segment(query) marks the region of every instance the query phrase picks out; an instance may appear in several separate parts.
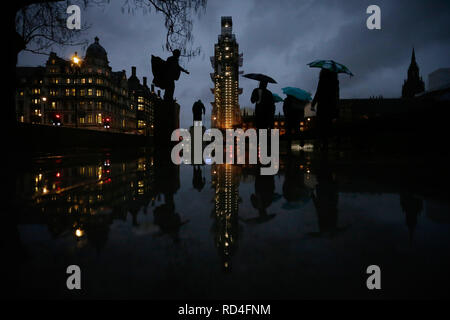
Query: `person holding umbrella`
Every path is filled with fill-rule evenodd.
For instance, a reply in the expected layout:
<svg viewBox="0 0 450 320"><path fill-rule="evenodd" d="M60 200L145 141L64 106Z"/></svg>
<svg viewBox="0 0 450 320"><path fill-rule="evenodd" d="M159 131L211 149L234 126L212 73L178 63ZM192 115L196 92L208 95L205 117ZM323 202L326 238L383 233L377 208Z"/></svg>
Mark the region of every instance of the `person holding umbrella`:
<svg viewBox="0 0 450 320"><path fill-rule="evenodd" d="M251 96L251 102L256 104L255 107L255 124L257 129L272 129L274 124L275 104L272 92L267 89L267 83L276 83L276 81L270 77L262 74L248 74L243 77L260 81L259 87L254 89Z"/></svg>
<svg viewBox="0 0 450 320"><path fill-rule="evenodd" d="M317 127L321 146L324 150L328 150L328 138L331 132L333 122L338 116L339 86L338 73L346 73L353 76L349 69L343 65L332 60L317 60L308 64L311 67L321 68L317 90L312 103L313 112L317 103L316 119L317 117Z"/></svg>
<svg viewBox="0 0 450 320"><path fill-rule="evenodd" d="M299 132L300 123L304 118L304 109L307 104L311 101L311 94L304 90L297 88L291 87L287 87L282 89L283 93L287 95L283 105L283 112L285 116L286 120L286 134L288 142L288 152L291 152L292 137ZM301 146L303 147L304 143L301 139Z"/></svg>

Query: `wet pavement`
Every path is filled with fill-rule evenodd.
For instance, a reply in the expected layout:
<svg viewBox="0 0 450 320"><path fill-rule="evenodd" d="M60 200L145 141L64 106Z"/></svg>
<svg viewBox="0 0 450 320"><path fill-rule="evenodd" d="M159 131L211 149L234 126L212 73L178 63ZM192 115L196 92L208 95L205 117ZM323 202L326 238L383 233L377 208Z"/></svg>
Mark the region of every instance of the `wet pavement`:
<svg viewBox="0 0 450 320"><path fill-rule="evenodd" d="M17 216L17 238L12 239L11 246L17 259L9 262L17 296L37 298L58 297L184 299L200 298L211 299L269 298L275 299L322 298L373 298L448 297L450 257L450 205L446 184L448 172L446 159L428 159L426 155L413 158L399 155L386 157L371 154L344 152L297 152L281 155L279 173L274 176L260 176L258 167L249 165L176 166L151 155L122 156L111 151L85 155L50 155L34 158L33 163L17 175L17 191L16 208L13 214ZM82 274L82 290L75 292L66 289L66 267L74 264L80 266ZM366 286L366 268L371 265L380 265L382 290L377 292L369 291Z"/></svg>

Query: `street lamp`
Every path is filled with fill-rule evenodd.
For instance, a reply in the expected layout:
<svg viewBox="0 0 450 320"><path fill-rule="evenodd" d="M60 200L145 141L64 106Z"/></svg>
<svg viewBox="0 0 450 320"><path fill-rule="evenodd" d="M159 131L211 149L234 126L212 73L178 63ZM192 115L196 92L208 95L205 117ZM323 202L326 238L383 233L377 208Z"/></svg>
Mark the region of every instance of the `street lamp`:
<svg viewBox="0 0 450 320"><path fill-rule="evenodd" d="M79 65L81 61L81 60L78 56L76 51L74 54L74 55L71 60L77 65Z"/></svg>
<svg viewBox="0 0 450 320"><path fill-rule="evenodd" d="M74 73L77 75L81 74L80 73L80 65L82 61L78 56L76 51L71 59L73 63L72 66L75 67ZM79 122L78 115L78 105L79 101L78 100L75 104L75 127L78 128L78 120Z"/></svg>

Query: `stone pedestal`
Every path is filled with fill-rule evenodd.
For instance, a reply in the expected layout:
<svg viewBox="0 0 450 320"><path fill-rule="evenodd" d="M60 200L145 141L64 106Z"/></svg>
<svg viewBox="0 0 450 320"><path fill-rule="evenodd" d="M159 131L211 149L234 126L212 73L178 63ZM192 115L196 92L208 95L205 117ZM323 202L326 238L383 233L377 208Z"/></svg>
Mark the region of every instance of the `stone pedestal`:
<svg viewBox="0 0 450 320"><path fill-rule="evenodd" d="M166 149L170 149L178 142L171 142L171 135L174 130L179 128L179 105L174 102L167 102L163 100L159 100L155 105L154 135L154 139L155 151L158 152Z"/></svg>

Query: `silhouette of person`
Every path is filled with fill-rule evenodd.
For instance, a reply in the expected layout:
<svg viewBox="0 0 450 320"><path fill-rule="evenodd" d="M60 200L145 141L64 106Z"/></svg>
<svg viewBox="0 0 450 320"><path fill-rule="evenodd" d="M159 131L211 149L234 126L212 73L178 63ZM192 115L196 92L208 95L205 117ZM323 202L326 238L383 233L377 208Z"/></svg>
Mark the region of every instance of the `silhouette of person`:
<svg viewBox="0 0 450 320"><path fill-rule="evenodd" d="M275 105L273 97L272 92L267 89L267 82L263 81L260 81L259 88L255 88L252 93L251 98L251 102L256 104L255 107L255 124L257 129L273 129L275 110Z"/></svg>
<svg viewBox="0 0 450 320"><path fill-rule="evenodd" d="M177 49L173 50L173 55L166 60L166 86L164 96L164 101L172 102L175 88L175 81L179 79L181 72L185 72L186 74L190 73L179 65L179 59L181 52Z"/></svg>
<svg viewBox="0 0 450 320"><path fill-rule="evenodd" d="M196 189L200 192L202 190L205 185L205 179L202 175L202 171L200 166L195 166L194 164L193 169L193 178L192 183L194 188Z"/></svg>
<svg viewBox="0 0 450 320"><path fill-rule="evenodd" d="M326 69L322 69L320 73L319 81L316 93L312 102L312 109L313 111L317 102L316 120L317 118L317 128L321 145L326 150L328 147L328 138L331 132L333 119L337 119L338 115L339 85L338 74Z"/></svg>
<svg viewBox="0 0 450 320"><path fill-rule="evenodd" d="M205 111L205 107L201 100L200 99L194 103L192 108L194 124L195 126L196 122L201 122L202 120L202 113L204 116L206 109Z"/></svg>
<svg viewBox="0 0 450 320"><path fill-rule="evenodd" d="M302 101L288 94L284 101L283 106L283 112L285 116L286 124L286 135L288 142L288 152L292 151L291 150L292 139L293 135L299 132L300 121L304 120L304 108L307 102L306 101Z"/></svg>

